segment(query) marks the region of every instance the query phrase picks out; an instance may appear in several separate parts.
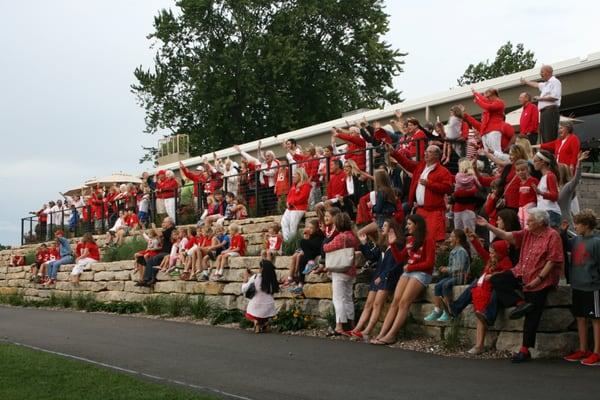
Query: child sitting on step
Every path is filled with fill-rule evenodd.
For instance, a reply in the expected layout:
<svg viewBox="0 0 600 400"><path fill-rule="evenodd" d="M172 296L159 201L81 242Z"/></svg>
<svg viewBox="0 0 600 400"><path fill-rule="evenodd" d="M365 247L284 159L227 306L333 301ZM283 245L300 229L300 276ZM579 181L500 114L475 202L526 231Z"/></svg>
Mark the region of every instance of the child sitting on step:
<svg viewBox="0 0 600 400"><path fill-rule="evenodd" d="M224 268L228 267L228 261L229 257L236 257L245 255L246 245L245 240L240 231L240 227L236 224L230 224L229 227L230 241L230 245L228 249L222 251L220 255L216 258L216 271L214 277L219 280L224 274Z"/></svg>
<svg viewBox="0 0 600 400"><path fill-rule="evenodd" d="M264 235L264 245L266 253L272 255L281 255L282 249L283 238L280 232L281 228L279 223L274 222L270 224L267 231Z"/></svg>
<svg viewBox="0 0 600 400"><path fill-rule="evenodd" d="M82 239L81 246L77 245L77 257L75 260L76 264L71 273L71 282L78 285L80 276L86 267L100 260L99 248L90 232L84 234Z"/></svg>
<svg viewBox="0 0 600 400"><path fill-rule="evenodd" d="M139 275L139 280L142 280L145 266L147 261L151 258L158 254L161 249L161 234L154 228L153 228L147 232L143 230L142 234L143 238L147 241L147 249L135 253L135 270Z"/></svg>
<svg viewBox="0 0 600 400"><path fill-rule="evenodd" d="M225 250L229 248L230 244L230 238L223 227L217 224L214 229L214 236L212 229L210 232L210 240L207 238L199 250L203 255L200 262L199 273L201 271L200 280L208 280L210 276L210 268L211 270L210 261L216 261L217 257ZM209 233L207 230L207 236Z"/></svg>

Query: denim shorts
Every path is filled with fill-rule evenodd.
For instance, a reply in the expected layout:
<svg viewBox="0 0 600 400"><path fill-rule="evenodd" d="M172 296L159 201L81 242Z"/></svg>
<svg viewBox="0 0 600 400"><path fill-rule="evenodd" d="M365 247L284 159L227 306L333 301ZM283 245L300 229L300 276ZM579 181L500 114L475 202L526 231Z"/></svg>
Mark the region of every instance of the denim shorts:
<svg viewBox="0 0 600 400"><path fill-rule="evenodd" d="M425 273L421 271L413 271L411 272L404 272L402 276L415 279L420 282L423 286L426 286L430 284L432 280L432 276L429 274Z"/></svg>

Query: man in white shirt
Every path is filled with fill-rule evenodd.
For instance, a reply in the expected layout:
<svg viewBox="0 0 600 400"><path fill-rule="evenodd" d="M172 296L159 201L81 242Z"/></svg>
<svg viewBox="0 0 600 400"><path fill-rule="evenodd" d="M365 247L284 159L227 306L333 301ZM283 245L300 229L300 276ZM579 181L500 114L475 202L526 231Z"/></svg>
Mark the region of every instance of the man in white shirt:
<svg viewBox="0 0 600 400"><path fill-rule="evenodd" d="M562 87L561 83L553 74L553 68L547 64L541 67L540 73L543 82L528 81L521 77L521 83L540 90L540 95L534 97L534 101L538 101L538 107L540 111L540 117L539 130L541 143L544 143L556 140L558 131L558 126L560 117L559 110L561 103Z"/></svg>

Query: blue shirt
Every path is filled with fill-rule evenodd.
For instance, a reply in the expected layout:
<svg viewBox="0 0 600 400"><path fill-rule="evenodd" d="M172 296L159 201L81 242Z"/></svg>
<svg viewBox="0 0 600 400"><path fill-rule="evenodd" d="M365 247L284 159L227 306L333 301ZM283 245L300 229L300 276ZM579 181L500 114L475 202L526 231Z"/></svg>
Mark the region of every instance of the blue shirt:
<svg viewBox="0 0 600 400"><path fill-rule="evenodd" d="M58 239L59 243L59 253L61 257L61 258L67 256L72 255L72 250L68 240L67 239L63 237L59 237Z"/></svg>

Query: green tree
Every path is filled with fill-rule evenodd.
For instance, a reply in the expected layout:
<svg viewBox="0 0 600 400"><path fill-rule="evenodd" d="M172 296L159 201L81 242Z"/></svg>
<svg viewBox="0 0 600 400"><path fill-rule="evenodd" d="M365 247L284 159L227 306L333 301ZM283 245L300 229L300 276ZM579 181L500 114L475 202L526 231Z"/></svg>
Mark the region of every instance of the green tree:
<svg viewBox="0 0 600 400"><path fill-rule="evenodd" d="M471 84L501 76L533 68L536 62L533 52L529 50L525 51L524 46L521 42L514 48L510 41L498 49L494 62L490 64L489 60L474 65L470 64L461 77L457 80L459 85L462 86Z"/></svg>
<svg viewBox="0 0 600 400"><path fill-rule="evenodd" d="M385 102L400 102L400 93L392 89L392 78L402 72L403 54L382 40L382 35L388 31L388 15L384 13L382 0L179 0L176 4L179 10L161 10L154 20L154 32L148 36L157 50L153 70L137 67L134 73L137 82L132 85L132 91L145 111L146 133L166 132L190 134L190 149L194 155L307 126L339 116L344 112L363 107L372 108L379 107ZM149 151L144 159L153 159Z"/></svg>
<svg viewBox="0 0 600 400"><path fill-rule="evenodd" d="M7 250L11 249L11 246L9 245L4 245L0 244L0 251L3 250Z"/></svg>

